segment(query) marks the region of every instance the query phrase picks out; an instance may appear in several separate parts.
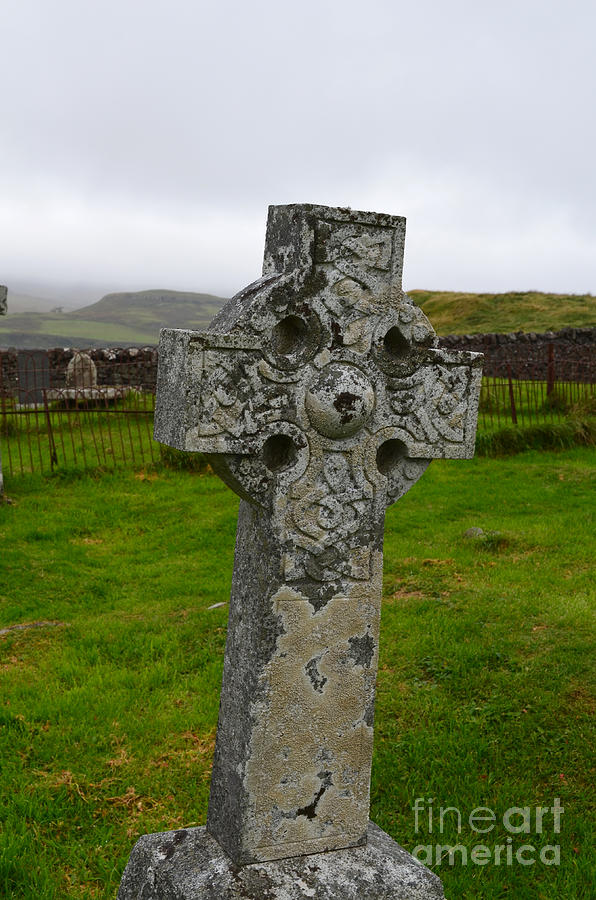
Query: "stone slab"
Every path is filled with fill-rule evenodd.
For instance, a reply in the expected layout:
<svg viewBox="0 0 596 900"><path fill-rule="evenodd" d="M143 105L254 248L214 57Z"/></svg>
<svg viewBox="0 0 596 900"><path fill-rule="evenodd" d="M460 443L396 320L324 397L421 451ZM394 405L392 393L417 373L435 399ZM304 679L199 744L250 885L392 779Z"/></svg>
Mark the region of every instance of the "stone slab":
<svg viewBox="0 0 596 900"><path fill-rule="evenodd" d="M362 847L345 849L237 867L203 827L145 835L135 844L121 883L117 900L303 900L308 897L317 900L445 900L440 879L396 843L374 823L369 823L367 844Z"/></svg>
<svg viewBox="0 0 596 900"><path fill-rule="evenodd" d="M128 395L134 388L127 386L120 386L116 387L102 386L103 387L83 388L60 388L50 389L45 392L46 399L50 402L65 400L94 400L98 401L120 399Z"/></svg>
<svg viewBox="0 0 596 900"><path fill-rule="evenodd" d="M17 355L18 379L18 402L20 406L34 405L43 403L45 391L50 389L50 375L48 353L44 350L18 350Z"/></svg>

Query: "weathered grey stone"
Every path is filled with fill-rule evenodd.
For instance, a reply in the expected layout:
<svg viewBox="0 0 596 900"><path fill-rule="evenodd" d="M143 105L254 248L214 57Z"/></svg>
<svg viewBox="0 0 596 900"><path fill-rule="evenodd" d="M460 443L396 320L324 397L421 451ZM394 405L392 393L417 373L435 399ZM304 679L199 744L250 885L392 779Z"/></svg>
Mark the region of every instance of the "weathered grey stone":
<svg viewBox="0 0 596 900"><path fill-rule="evenodd" d="M78 390L92 389L97 387L97 369L95 363L87 353L76 351L68 364L66 374L66 387L71 389Z"/></svg>
<svg viewBox="0 0 596 900"><path fill-rule="evenodd" d="M223 685L207 827L238 864L358 845L366 841L382 571L384 508L404 494L435 457L467 457L473 454L481 355L437 350L435 333L424 315L400 289L405 225L403 218L310 206L270 208L263 278L233 297L204 333L169 330L161 332L155 438L181 449L207 452L217 473L244 499L240 510Z"/></svg>
<svg viewBox="0 0 596 900"><path fill-rule="evenodd" d="M44 402L44 395L50 387L50 374L48 354L45 350L27 350L17 350L18 382L18 403L24 406L34 406Z"/></svg>
<svg viewBox="0 0 596 900"><path fill-rule="evenodd" d="M132 390L131 386L122 385L117 387L104 385L98 386L96 364L89 354L76 350L67 365L64 388L54 388L46 390L45 394L48 400L53 401L97 402L102 401L109 401L126 396Z"/></svg>
<svg viewBox="0 0 596 900"><path fill-rule="evenodd" d="M464 537L468 539L474 539L478 538L483 537L485 533L483 529L479 527L471 527L464 532Z"/></svg>
<svg viewBox="0 0 596 900"><path fill-rule="evenodd" d="M401 290L405 220L398 217L313 206L270 207L262 278L235 296L215 318L205 333L165 329L160 336L155 438L176 448L205 452L218 473L241 497L219 720L206 828L237 866L366 845L382 578L384 510L415 483L434 457L465 458L473 455L482 355L437 349L437 337L425 316Z"/></svg>
<svg viewBox="0 0 596 900"><path fill-rule="evenodd" d="M124 874L117 900L254 900L378 900L444 900L440 879L400 847L382 830L370 822L366 846L237 867L224 853L204 827L143 836L136 844Z"/></svg>

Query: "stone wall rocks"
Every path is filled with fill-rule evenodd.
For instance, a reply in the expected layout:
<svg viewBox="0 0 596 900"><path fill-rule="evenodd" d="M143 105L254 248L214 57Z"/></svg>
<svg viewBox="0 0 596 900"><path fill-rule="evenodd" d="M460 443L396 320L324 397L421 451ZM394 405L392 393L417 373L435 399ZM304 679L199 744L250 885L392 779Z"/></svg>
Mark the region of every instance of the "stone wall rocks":
<svg viewBox="0 0 596 900"><path fill-rule="evenodd" d="M86 349L85 353L93 360L97 369L97 383L99 387L129 385L148 391L154 391L157 377L157 347L145 347L143 348L110 348ZM50 385L53 389L66 387L66 377L68 366L76 352L76 348L56 348L47 351L50 371ZM8 391L15 390L18 384L18 355L29 351L10 349L5 351L0 351L0 390Z"/></svg>
<svg viewBox="0 0 596 900"><path fill-rule="evenodd" d="M558 332L528 332L451 335L439 337L439 346L448 349L484 352L484 374L493 377L507 377L507 366L511 366L513 378L547 380L550 354L552 354L555 380L591 382L596 381L596 328L566 328ZM154 390L157 376L157 347L138 348L105 348L85 350L97 365L99 385L135 384L146 390ZM51 387L64 387L67 367L76 350L72 348L56 348L49 351ZM11 349L0 352L0 390L16 389L18 382L17 352L27 352Z"/></svg>
<svg viewBox="0 0 596 900"><path fill-rule="evenodd" d="M596 328L566 328L558 332L519 332L504 334L495 333L467 335L451 335L440 337L439 345L448 349L480 351L485 355L483 371L486 376L507 377L507 366L511 367L512 376L520 380L531 379L547 380L549 363L553 366L555 380L572 381L596 381Z"/></svg>

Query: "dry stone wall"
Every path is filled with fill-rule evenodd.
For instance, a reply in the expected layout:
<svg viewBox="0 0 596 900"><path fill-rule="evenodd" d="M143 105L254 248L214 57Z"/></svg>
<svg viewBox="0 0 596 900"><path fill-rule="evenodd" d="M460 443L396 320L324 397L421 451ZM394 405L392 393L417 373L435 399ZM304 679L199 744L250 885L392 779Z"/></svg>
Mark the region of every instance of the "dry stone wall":
<svg viewBox="0 0 596 900"><path fill-rule="evenodd" d="M567 328L557 332L529 333L521 332L502 334L497 333L443 336L439 340L439 345L447 349L478 351L484 353L484 376L507 377L509 365L513 377L520 380L531 379L547 380L549 373L549 365L555 369L551 374L556 380L569 381L594 382L596 378L596 328Z"/></svg>
<svg viewBox="0 0 596 900"><path fill-rule="evenodd" d="M157 347L146 347L144 348L113 348L87 349L83 351L90 356L97 368L97 383L99 387L129 385L148 391L155 390L157 375ZM56 348L47 351L49 363L49 379L51 388L66 388L66 378L68 366L76 352L76 348ZM16 390L18 385L18 354L28 354L29 351L12 349L0 352L0 387L4 392Z"/></svg>
<svg viewBox="0 0 596 900"><path fill-rule="evenodd" d="M484 375L494 377L507 377L509 365L513 378L547 380L550 358L556 380L588 382L596 382L596 328L567 328L557 332L519 332L506 334L496 333L441 336L438 345L446 349L484 352ZM99 385L135 384L152 391L156 385L158 352L156 347L140 348L106 348L85 350L97 365ZM48 350L51 388L65 387L67 366L76 351L73 347ZM16 389L18 384L17 352L27 352L12 349L0 352L0 384L6 389Z"/></svg>

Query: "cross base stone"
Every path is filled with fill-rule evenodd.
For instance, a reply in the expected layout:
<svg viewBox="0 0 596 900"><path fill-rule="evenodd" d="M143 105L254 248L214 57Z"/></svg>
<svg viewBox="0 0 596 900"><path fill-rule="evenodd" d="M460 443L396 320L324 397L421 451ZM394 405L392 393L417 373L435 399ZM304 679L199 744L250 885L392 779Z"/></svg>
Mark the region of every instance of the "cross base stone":
<svg viewBox="0 0 596 900"><path fill-rule="evenodd" d="M364 846L252 864L240 867L234 864L204 827L144 835L134 847L119 889L117 900L303 900L308 897L317 900L445 900L440 879L396 843L372 821L368 827L368 843Z"/></svg>

